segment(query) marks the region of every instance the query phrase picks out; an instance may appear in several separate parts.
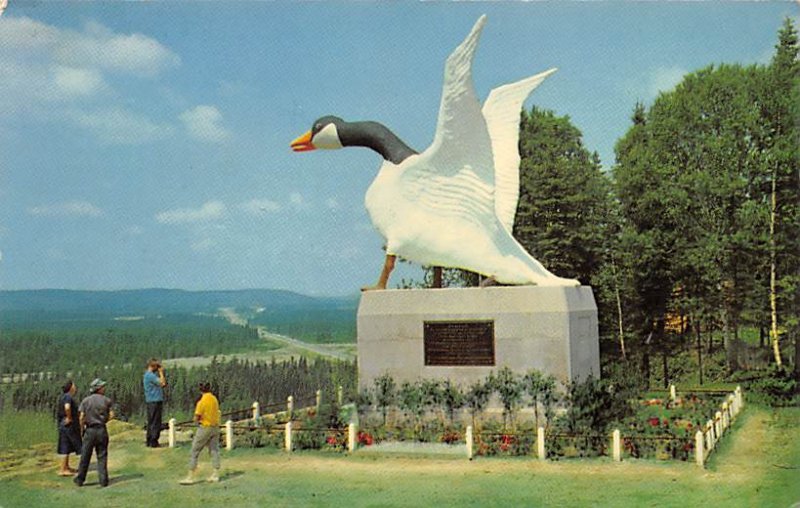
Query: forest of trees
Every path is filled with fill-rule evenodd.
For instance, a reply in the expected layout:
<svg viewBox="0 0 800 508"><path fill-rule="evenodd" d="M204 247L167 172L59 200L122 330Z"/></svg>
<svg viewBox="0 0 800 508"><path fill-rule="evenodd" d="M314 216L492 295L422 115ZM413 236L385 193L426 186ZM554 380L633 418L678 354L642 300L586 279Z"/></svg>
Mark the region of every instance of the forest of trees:
<svg viewBox="0 0 800 508"><path fill-rule="evenodd" d="M356 367L354 362L320 359L311 360L302 357L278 362L228 360L219 362L215 357L210 364L193 368L173 367L166 370L168 385L166 391L165 414L189 418L199 395L198 384L202 381L210 382L214 393L219 397L222 412L251 408L252 401L259 401L266 413L285 409L288 395L293 395L298 407L314 406L317 390L321 390L326 400L334 400L340 385L346 398L351 399L356 392ZM114 401L116 414L122 419L143 420L146 412L142 380L145 365L117 365L103 367L88 365L77 371L51 371L5 387L0 392L0 412L8 409L52 412L66 379L72 379L79 388L78 399L89 395L88 388L92 378L101 377L108 382L106 394Z"/></svg>
<svg viewBox="0 0 800 508"><path fill-rule="evenodd" d="M154 355L164 359L180 357L205 356L251 350L264 345L255 328L233 326L220 317L190 315L172 315L164 317L148 317L133 321L99 320L87 323L77 322L59 322L42 324L35 328L21 327L5 327L0 338L0 374L35 373L57 370L61 372L69 372L85 369L91 370L118 365L131 364L138 368Z"/></svg>

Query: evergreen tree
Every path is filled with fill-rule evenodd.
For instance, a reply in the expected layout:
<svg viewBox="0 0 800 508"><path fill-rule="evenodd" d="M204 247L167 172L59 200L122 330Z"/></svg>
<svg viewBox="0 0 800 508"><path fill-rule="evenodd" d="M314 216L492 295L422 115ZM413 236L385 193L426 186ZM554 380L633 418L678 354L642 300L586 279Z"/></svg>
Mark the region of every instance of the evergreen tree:
<svg viewBox="0 0 800 508"><path fill-rule="evenodd" d="M527 250L551 271L559 276L575 278L588 285L598 272L603 259L606 220L610 203L609 184L603 173L597 154L589 152L582 144L580 131L572 125L568 117L558 117L551 111L534 108L529 112L523 111L520 129L520 194L513 234Z"/></svg>
<svg viewBox="0 0 800 508"><path fill-rule="evenodd" d="M798 34L791 20L786 18L778 35L778 43L764 82L762 104L767 130L763 147L766 156L770 183L770 307L771 321L770 332L776 364L781 365L780 328L785 328L795 342L795 368L797 373L800 359L800 327L798 321L798 308L800 304L800 147L800 127L797 122L800 117L800 64L798 60Z"/></svg>

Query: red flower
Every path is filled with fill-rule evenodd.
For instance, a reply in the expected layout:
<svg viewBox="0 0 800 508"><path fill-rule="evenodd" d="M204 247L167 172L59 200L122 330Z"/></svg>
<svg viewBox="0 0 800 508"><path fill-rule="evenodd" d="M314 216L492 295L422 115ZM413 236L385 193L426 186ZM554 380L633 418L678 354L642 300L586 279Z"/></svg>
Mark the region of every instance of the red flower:
<svg viewBox="0 0 800 508"><path fill-rule="evenodd" d="M652 417L650 418L649 419L649 424L654 427L659 425L660 421L658 417Z"/></svg>
<svg viewBox="0 0 800 508"><path fill-rule="evenodd" d="M326 441L327 441L328 444L333 446L336 445L336 438L333 436L329 436Z"/></svg>
<svg viewBox="0 0 800 508"><path fill-rule="evenodd" d="M669 425L669 420L666 418L664 418L663 423L662 421L663 425L663 426L668 427Z"/></svg>

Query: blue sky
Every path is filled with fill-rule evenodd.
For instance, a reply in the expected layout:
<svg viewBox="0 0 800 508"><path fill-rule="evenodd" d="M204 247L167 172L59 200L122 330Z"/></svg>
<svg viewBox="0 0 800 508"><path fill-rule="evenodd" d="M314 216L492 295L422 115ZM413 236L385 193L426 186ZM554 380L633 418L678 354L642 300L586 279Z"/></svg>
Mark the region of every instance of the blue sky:
<svg viewBox="0 0 800 508"><path fill-rule="evenodd" d="M379 156L362 148L294 154L287 144L325 114L384 122L417 151L426 148L434 134L444 60L482 13L489 15L474 65L475 88L482 99L496 86L557 66L560 70L537 89L527 102L569 116L607 168L613 164L613 144L626 131L635 102L651 103L659 92L673 88L685 73L716 63L768 63L784 16L798 17L794 2L462 2L299 2L41 2L12 0L0 20L0 288L123 289L153 287L196 289L284 288L308 294L347 295L376 280L383 261L380 239L364 209L363 197L380 164ZM419 275L417 267L399 266L390 284Z"/></svg>

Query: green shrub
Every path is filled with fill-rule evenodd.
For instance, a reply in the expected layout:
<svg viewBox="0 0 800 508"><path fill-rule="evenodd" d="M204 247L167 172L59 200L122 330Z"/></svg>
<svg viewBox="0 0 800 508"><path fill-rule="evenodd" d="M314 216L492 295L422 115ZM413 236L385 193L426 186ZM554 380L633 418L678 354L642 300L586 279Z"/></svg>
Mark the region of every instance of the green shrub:
<svg viewBox="0 0 800 508"><path fill-rule="evenodd" d="M798 402L800 385L790 372L786 369L773 366L765 375L749 383L747 388L751 396L756 400L772 406L783 406L796 405Z"/></svg>

